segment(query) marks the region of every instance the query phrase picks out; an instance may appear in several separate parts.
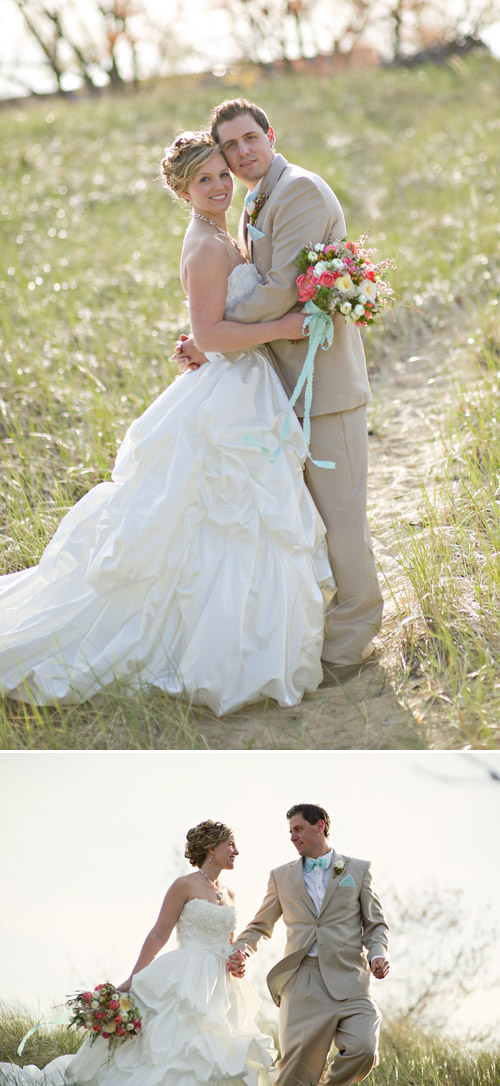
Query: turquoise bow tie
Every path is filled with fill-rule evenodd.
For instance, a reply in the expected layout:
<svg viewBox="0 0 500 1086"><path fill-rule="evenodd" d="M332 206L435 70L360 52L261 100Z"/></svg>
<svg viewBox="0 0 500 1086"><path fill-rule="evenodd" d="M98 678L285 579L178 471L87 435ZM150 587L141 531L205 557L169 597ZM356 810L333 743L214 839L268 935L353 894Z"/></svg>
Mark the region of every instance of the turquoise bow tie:
<svg viewBox="0 0 500 1086"><path fill-rule="evenodd" d="M306 858L304 866L306 872L310 872L317 866L322 870L326 870L327 864L327 856L323 856L318 858Z"/></svg>

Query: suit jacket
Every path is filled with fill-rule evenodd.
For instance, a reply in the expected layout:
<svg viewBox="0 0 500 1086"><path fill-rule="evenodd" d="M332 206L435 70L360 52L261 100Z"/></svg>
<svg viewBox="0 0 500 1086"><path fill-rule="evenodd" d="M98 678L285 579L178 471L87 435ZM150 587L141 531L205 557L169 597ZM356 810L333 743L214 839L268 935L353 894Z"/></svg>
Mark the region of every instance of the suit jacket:
<svg viewBox="0 0 500 1086"><path fill-rule="evenodd" d="M297 303L296 279L299 271L294 262L302 246L308 242L315 243L346 237L346 229L342 209L336 195L319 176L288 162L278 153L258 189L267 196L254 225L266 236L249 244L250 256L264 279L252 295L227 311L227 318L249 323L279 318ZM353 324L348 326L339 314L334 319L334 340L331 348L316 353L312 415L349 410L369 402L371 398L366 370L364 350L358 328ZM283 339L268 345L272 360L288 395L292 394L307 353L308 339L295 344ZM300 418L304 413L303 394L294 407ZM246 245L242 235L244 214L240 223L240 243Z"/></svg>
<svg viewBox="0 0 500 1086"><path fill-rule="evenodd" d="M270 938L276 922L282 915L286 928L287 936L284 956L268 974L267 981L273 999L278 1006L283 987L295 972L313 944L317 940L319 966L325 985L335 999L353 998L369 992L370 974L367 957L386 956L388 929L373 882L369 862L359 859L341 857L334 851L331 871L322 906L318 917L304 882L302 858L272 871L265 899L252 922L237 938L233 947L254 953L262 938ZM334 873L334 865L340 858L346 862L341 874Z"/></svg>

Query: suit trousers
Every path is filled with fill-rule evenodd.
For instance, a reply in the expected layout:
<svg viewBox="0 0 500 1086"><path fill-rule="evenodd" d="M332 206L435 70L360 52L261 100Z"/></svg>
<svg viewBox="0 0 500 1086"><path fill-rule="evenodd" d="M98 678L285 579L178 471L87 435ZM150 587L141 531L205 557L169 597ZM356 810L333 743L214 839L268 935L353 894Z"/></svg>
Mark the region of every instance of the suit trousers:
<svg viewBox="0 0 500 1086"><path fill-rule="evenodd" d="M329 558L337 589L326 617L323 659L338 665L356 664L369 657L373 648L372 638L379 631L382 619L383 601L378 580L367 517L367 473L368 445L366 404L349 411L313 416L311 420L311 453L315 460L329 460L336 463L336 469L317 468L308 458L305 468L305 481L326 527Z"/></svg>
<svg viewBox="0 0 500 1086"><path fill-rule="evenodd" d="M334 999L328 991L322 978L317 957L306 957L282 990L279 1017L279 1034L281 1057L278 1063L278 1086L316 1086L320 1079L322 1086L347 1086L363 1081L378 1062L378 1044L381 1016L375 1001L368 995L341 1000ZM324 1069L333 1040L339 1051L325 1072Z"/></svg>

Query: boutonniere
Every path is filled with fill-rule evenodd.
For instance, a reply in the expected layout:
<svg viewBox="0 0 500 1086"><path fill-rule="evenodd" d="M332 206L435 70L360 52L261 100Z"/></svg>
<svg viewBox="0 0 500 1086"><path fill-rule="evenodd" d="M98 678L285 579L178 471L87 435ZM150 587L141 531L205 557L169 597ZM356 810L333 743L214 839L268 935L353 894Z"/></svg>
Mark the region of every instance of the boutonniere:
<svg viewBox="0 0 500 1086"><path fill-rule="evenodd" d="M267 198L266 193L259 191L254 199L249 203L252 209L249 213L249 223L254 226L258 215Z"/></svg>
<svg viewBox="0 0 500 1086"><path fill-rule="evenodd" d="M345 860L340 857L335 861L334 866L334 870L335 874L339 874L344 870L345 864Z"/></svg>

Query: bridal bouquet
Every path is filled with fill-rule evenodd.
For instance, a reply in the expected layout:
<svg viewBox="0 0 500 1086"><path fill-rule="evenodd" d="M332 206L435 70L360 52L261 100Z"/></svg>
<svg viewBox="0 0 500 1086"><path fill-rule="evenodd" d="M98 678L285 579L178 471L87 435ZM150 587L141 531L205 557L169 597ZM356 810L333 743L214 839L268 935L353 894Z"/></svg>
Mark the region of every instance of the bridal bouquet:
<svg viewBox="0 0 500 1086"><path fill-rule="evenodd" d="M109 1046L114 1049L120 1040L136 1035L141 1030L141 1020L139 1010L130 994L118 991L109 981L96 986L93 991L78 992L66 1001L70 1012L70 1025L83 1028L89 1031L90 1044L99 1036L108 1041Z"/></svg>
<svg viewBox="0 0 500 1086"><path fill-rule="evenodd" d="M295 261L301 273L297 278L298 297L300 302L313 302L315 307L332 316L338 313L344 316L346 322L367 325L373 324L382 310L390 307L394 301L394 293L382 276L385 269L394 265L391 259L375 263L370 258L370 252L363 247L366 240L365 234L356 243L345 239L324 244L305 244Z"/></svg>
<svg viewBox="0 0 500 1086"><path fill-rule="evenodd" d="M303 430L309 457L318 467L335 469L335 462L313 460L310 452L311 412L315 358L318 348L326 350L331 346L334 336L333 317L339 312L347 323L372 325L381 311L389 307L395 300L393 291L381 276L386 267L395 266L391 260L373 263L364 245L366 238L364 234L357 243L344 239L327 243L307 243L300 251L295 262L301 273L296 279L299 303L303 301L305 318L303 328L309 337L308 349L302 370L292 395L282 429L280 446L287 432L290 414L300 394L304 388Z"/></svg>

